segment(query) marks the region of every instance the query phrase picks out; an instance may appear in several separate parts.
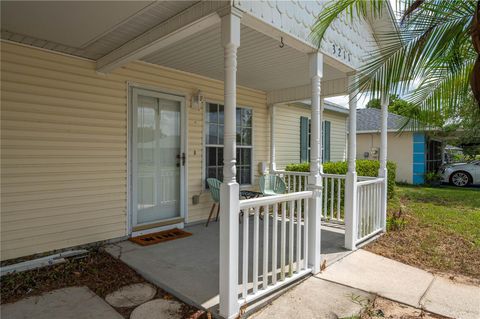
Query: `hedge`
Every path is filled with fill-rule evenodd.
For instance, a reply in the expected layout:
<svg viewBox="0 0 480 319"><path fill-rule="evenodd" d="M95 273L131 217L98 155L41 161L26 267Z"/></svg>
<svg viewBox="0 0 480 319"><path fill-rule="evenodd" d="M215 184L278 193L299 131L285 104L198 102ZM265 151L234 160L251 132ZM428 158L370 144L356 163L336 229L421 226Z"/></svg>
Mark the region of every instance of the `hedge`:
<svg viewBox="0 0 480 319"><path fill-rule="evenodd" d="M358 176L366 176L377 177L380 165L379 161L373 160L356 160L356 169ZM327 162L323 164L323 169L324 173L329 174L335 174L346 175L348 168L348 164L345 160L344 162ZM387 193L389 198L393 198L395 189L396 164L392 162L388 161L387 163L388 189ZM301 163L299 164L287 164L285 171L309 172L310 167L310 163Z"/></svg>

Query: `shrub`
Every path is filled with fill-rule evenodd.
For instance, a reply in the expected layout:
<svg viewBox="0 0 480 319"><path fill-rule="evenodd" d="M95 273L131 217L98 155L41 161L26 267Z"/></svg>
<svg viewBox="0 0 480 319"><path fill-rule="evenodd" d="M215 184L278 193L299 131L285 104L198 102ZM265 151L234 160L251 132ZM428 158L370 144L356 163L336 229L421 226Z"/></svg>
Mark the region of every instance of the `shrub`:
<svg viewBox="0 0 480 319"><path fill-rule="evenodd" d="M426 172L424 176L425 180L425 184L429 185L430 186L440 186L441 184L442 179L442 175L435 172Z"/></svg>
<svg viewBox="0 0 480 319"><path fill-rule="evenodd" d="M377 177L380 165L379 161L371 160L356 160L356 169L358 176L366 176ZM323 169L324 173L329 174L336 174L345 175L348 170L348 164L345 160L344 162L327 162L323 164ZM387 193L389 198L393 198L395 189L396 164L392 162L388 161L387 164L387 172L388 178ZM287 165L285 170L288 171L309 172L310 167L309 163L302 163L298 164L291 164Z"/></svg>

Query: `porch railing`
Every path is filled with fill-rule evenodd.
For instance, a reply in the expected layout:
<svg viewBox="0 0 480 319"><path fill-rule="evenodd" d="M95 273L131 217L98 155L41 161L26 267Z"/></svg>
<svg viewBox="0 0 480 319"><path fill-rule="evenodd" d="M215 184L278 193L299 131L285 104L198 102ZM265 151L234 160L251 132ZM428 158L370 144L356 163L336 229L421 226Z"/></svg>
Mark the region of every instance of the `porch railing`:
<svg viewBox="0 0 480 319"><path fill-rule="evenodd" d="M382 191L385 186L384 179L382 178L369 178L361 177L357 183L357 236L356 243L359 244L365 241L379 233L383 230L383 222L384 214L382 210Z"/></svg>
<svg viewBox="0 0 480 319"><path fill-rule="evenodd" d="M322 174L323 182L322 203L323 201L322 215L322 219L333 222L344 223L344 206L345 184L345 175L331 174ZM287 192L288 193L307 190L309 172L298 172L279 170L274 173L278 175L285 181Z"/></svg>
<svg viewBox="0 0 480 319"><path fill-rule="evenodd" d="M308 201L313 195L313 191L303 191L288 194L243 200L239 203L242 224L240 231L239 264L241 271L239 289L241 296L239 300L240 306L250 302L283 286L294 280L311 272L308 266Z"/></svg>
<svg viewBox="0 0 480 319"><path fill-rule="evenodd" d="M279 176L284 180L286 187L287 193L306 191L307 189L309 173L307 172L299 172L279 170L274 173Z"/></svg>
<svg viewBox="0 0 480 319"><path fill-rule="evenodd" d="M322 174L323 182L323 201L322 218L329 221L333 222L344 223L344 213L345 181L346 175L330 174Z"/></svg>

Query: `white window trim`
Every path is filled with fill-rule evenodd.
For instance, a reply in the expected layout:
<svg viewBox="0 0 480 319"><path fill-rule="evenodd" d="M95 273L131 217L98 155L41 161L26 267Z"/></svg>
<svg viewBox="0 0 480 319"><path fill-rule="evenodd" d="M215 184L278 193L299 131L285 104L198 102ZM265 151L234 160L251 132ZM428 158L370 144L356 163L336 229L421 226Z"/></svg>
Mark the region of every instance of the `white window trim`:
<svg viewBox="0 0 480 319"><path fill-rule="evenodd" d="M205 184L206 174L206 149L207 145L206 140L207 127L206 122L206 114L207 110L206 108L207 104L219 104L224 105L224 101L215 100L206 98L204 109L202 111L202 121L203 125L202 134L202 172L202 178L201 183L202 187L202 191L208 191ZM255 111L253 107L240 104L237 104L237 108L251 109L252 113L252 143L250 147L251 151L252 160L251 171L251 176L250 176L252 183L250 184L239 184L240 189L248 189L254 187L255 169L257 169L255 159L255 123L254 125L255 117ZM210 146L214 147L214 144L207 144ZM218 147L222 147L225 145L218 145Z"/></svg>

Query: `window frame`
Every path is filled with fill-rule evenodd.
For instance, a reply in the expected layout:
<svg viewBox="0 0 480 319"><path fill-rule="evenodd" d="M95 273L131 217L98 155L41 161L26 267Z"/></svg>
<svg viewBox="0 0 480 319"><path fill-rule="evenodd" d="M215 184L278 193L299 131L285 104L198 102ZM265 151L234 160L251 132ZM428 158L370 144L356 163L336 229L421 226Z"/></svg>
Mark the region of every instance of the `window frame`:
<svg viewBox="0 0 480 319"><path fill-rule="evenodd" d="M202 188L203 191L208 190L206 183L207 169L207 153L206 151L207 147L224 147L224 144L220 145L216 144L208 144L206 135L208 128L207 116L208 108L208 104L218 104L224 106L224 102L216 100L206 99L202 112L202 126L203 124L202 133ZM253 107L240 104L237 104L236 109L239 108L251 110L252 116L251 139L251 146L241 146L241 148L249 148L251 151L251 162L250 179L251 183L247 184L240 184L239 182L240 189L246 189L250 188L254 186L254 180L255 174L254 170L255 156L255 131L254 127L255 117L255 111ZM239 148L238 144L236 148ZM235 124L235 129L237 127Z"/></svg>
<svg viewBox="0 0 480 319"><path fill-rule="evenodd" d="M321 128L322 136L322 147L320 151L320 155L323 163L328 162L324 160L327 158L324 156L325 144L326 139L325 138L325 122L329 122L330 127L329 142L330 146L329 151L329 163L331 160L331 141L332 143L331 133L332 121L330 120L326 119L322 120ZM308 127L306 139L306 149L307 161L309 164L311 157L311 118L307 116L301 116L300 119L303 117L308 119L307 123ZM300 146L300 161L298 162L302 163L302 147L301 142L299 142ZM301 134L302 136L302 132L300 132L300 140L302 139Z"/></svg>

